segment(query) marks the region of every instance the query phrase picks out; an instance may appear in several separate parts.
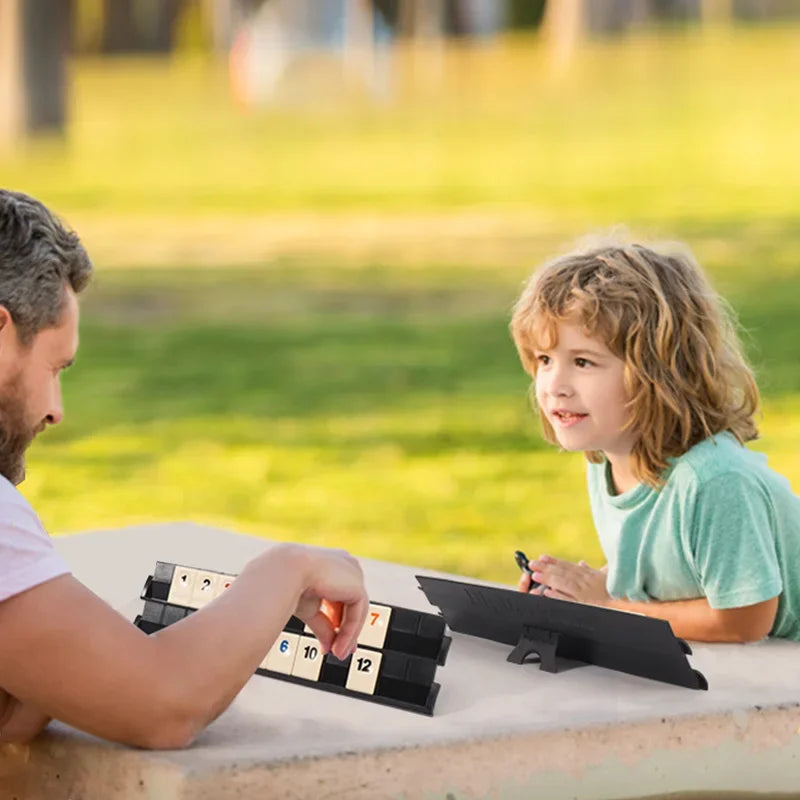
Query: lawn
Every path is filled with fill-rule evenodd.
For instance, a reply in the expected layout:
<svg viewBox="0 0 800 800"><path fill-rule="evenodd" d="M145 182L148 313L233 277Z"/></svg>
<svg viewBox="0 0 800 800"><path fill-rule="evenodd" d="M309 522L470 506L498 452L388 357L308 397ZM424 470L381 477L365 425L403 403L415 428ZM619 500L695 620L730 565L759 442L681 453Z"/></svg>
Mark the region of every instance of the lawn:
<svg viewBox="0 0 800 800"><path fill-rule="evenodd" d="M438 83L418 85L406 73L408 54L398 58L398 96L390 103L238 112L227 97L223 66L203 60L76 62L68 144L43 143L0 161L2 184L23 188L55 205L83 235L98 266L97 281L85 297L79 362L63 377L67 419L33 446L24 490L54 533L171 519L192 519L269 537L343 546L359 554L501 580L515 581L514 548L600 562L585 496L582 455L559 453L541 440L508 332L509 310L529 268L584 232L619 223L644 236L687 240L738 313L764 394L763 438L755 445L800 489L800 369L796 358L800 173L795 141L800 112L796 31L743 29L711 36L671 33L587 46L569 74L555 79L536 43L521 38L446 51Z"/></svg>

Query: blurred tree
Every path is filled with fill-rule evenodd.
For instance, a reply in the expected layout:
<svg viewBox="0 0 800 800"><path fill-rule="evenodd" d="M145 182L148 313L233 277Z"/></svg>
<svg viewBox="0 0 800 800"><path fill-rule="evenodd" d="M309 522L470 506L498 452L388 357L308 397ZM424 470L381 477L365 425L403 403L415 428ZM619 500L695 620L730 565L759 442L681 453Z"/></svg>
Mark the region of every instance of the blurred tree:
<svg viewBox="0 0 800 800"><path fill-rule="evenodd" d="M701 19L709 21L729 18L734 7L731 0L548 0L545 5L541 29L546 42L551 52L551 61L556 70L565 67L569 62L580 39L586 35L610 35L624 33L638 27L663 21L676 22L691 22Z"/></svg>
<svg viewBox="0 0 800 800"><path fill-rule="evenodd" d="M7 145L19 136L23 128L23 95L22 78L20 21L19 23L20 2L10 2L6 0L0 3L0 144Z"/></svg>
<svg viewBox="0 0 800 800"><path fill-rule="evenodd" d="M555 2L551 1L546 3L541 29L550 57L551 67L557 72L564 70L571 60L578 42L585 30L586 20L586 10L584 0L559 0Z"/></svg>
<svg viewBox="0 0 800 800"><path fill-rule="evenodd" d="M182 0L105 0L102 50L108 53L140 52L159 53L166 53L172 50L176 23L182 4Z"/></svg>
<svg viewBox="0 0 800 800"><path fill-rule="evenodd" d="M545 0L508 0L508 23L510 28L536 28L541 25L546 4Z"/></svg>
<svg viewBox="0 0 800 800"><path fill-rule="evenodd" d="M99 52L102 45L104 10L105 0L72 0L73 6L72 38L71 45L73 51L78 53L93 52Z"/></svg>
<svg viewBox="0 0 800 800"><path fill-rule="evenodd" d="M0 141L12 142L27 134L43 132L63 133L66 111L66 57L68 44L71 3L67 0L0 0Z"/></svg>
<svg viewBox="0 0 800 800"><path fill-rule="evenodd" d="M445 12L445 5L444 0L399 0L398 13L398 25L400 34L410 38L437 38L442 36L444 30Z"/></svg>
<svg viewBox="0 0 800 800"><path fill-rule="evenodd" d="M726 24L731 21L733 10L732 0L701 0L700 8L701 18L704 24L717 24L721 23Z"/></svg>

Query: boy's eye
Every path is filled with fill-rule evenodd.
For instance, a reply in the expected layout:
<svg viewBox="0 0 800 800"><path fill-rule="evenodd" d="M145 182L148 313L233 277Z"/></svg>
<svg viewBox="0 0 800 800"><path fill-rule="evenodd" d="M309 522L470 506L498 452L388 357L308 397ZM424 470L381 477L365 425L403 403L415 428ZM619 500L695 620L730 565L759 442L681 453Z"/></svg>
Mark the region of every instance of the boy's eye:
<svg viewBox="0 0 800 800"><path fill-rule="evenodd" d="M589 361L590 360L583 358L579 357L575 359L575 365L580 368L583 368L592 365L593 362Z"/></svg>
<svg viewBox="0 0 800 800"><path fill-rule="evenodd" d="M543 354L539 354L535 357L537 362L542 365L548 365L550 362L550 356Z"/></svg>

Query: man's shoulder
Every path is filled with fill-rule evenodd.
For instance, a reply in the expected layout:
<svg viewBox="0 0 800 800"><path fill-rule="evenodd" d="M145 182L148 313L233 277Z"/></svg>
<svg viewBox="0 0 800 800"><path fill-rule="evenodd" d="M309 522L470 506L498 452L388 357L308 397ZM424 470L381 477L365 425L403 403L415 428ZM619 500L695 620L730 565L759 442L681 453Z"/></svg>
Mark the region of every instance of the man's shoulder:
<svg viewBox="0 0 800 800"><path fill-rule="evenodd" d="M0 476L0 524L13 525L17 527L30 528L38 530L42 527L36 513L28 501L14 485L3 476Z"/></svg>

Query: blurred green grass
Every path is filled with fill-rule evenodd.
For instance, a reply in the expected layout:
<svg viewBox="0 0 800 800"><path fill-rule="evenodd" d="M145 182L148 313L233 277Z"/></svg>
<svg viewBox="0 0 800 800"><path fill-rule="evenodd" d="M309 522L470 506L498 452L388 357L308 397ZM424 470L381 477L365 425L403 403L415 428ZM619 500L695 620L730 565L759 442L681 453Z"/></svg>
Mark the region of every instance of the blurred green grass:
<svg viewBox="0 0 800 800"><path fill-rule="evenodd" d="M54 142L30 149L29 157L0 160L4 183L24 185L63 209L185 214L205 211L243 214L279 210L439 211L481 205L535 209L548 220L608 222L697 218L731 221L794 212L800 184L800 161L794 155L800 94L797 28L741 28L639 35L584 44L568 73L555 75L539 42L528 37L506 37L494 43L402 50L395 53L388 101L376 104L331 85L317 86L312 76L291 86L300 99L293 105L246 112L236 107L229 94L226 64L208 59L82 61L75 65L67 150ZM318 70L328 76L337 66L323 62Z"/></svg>
<svg viewBox="0 0 800 800"><path fill-rule="evenodd" d="M800 266L797 258L800 170L795 143L799 104L797 30L736 30L707 36L670 33L587 45L568 74L556 78L534 42L511 38L494 47L455 47L440 54L400 54L397 64L397 102L375 107L362 102L244 113L231 106L222 65L201 60L76 62L68 144L41 143L0 161L1 180L50 201L83 234L99 265L97 280L85 299L79 360L64 378L67 420L34 445L24 490L52 531L63 532L167 519L193 519L266 536L348 547L356 553L500 580L515 581L514 548L601 561L586 503L581 455L559 453L542 442L507 329L510 308L529 268L584 231L623 222L639 235L686 239L739 314L765 397L764 437L756 446L800 489L800 373L796 353ZM430 58L440 58L438 78L418 78Z"/></svg>

